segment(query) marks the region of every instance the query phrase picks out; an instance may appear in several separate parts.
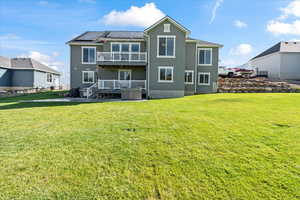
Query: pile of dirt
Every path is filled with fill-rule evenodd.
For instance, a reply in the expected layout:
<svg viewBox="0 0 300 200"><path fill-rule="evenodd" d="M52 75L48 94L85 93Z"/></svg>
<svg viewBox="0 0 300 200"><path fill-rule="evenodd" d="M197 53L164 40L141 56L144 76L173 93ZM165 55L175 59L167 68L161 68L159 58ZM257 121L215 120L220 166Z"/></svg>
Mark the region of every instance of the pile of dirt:
<svg viewBox="0 0 300 200"><path fill-rule="evenodd" d="M223 93L299 93L300 89L298 88L292 87L289 83L280 81L272 81L266 78L234 78L219 78L218 83L218 92Z"/></svg>

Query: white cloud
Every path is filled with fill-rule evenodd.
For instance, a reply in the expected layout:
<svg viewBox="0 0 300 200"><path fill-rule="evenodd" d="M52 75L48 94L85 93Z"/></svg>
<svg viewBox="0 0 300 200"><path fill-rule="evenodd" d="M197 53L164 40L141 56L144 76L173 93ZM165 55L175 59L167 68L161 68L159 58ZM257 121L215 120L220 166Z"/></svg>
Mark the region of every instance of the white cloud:
<svg viewBox="0 0 300 200"><path fill-rule="evenodd" d="M292 23L286 23L274 20L270 21L269 22L267 25L267 30L275 35L289 35L291 34L296 35L300 35L300 20L297 20Z"/></svg>
<svg viewBox="0 0 300 200"><path fill-rule="evenodd" d="M9 34L0 35L0 46L2 50L6 49L21 50L30 50L34 47L47 45L51 45L54 43L46 42L47 41L30 40L24 39L14 34L9 33Z"/></svg>
<svg viewBox="0 0 300 200"><path fill-rule="evenodd" d="M230 50L230 54L236 56L245 56L251 54L253 50L253 47L249 44L241 44L236 47Z"/></svg>
<svg viewBox="0 0 300 200"><path fill-rule="evenodd" d="M47 1L43 0L41 1L40 2L39 0L38 5L42 6L46 6L50 3Z"/></svg>
<svg viewBox="0 0 300 200"><path fill-rule="evenodd" d="M142 7L131 6L128 10L124 11L118 11L114 10L112 11L108 14L104 16L101 20L105 25L129 26L148 27L150 26L165 16L165 15L161 10L156 7L155 3L147 3Z"/></svg>
<svg viewBox="0 0 300 200"><path fill-rule="evenodd" d="M216 0L215 4L212 11L212 16L210 22L211 25L215 19L217 12L218 8L220 7L224 0Z"/></svg>
<svg viewBox="0 0 300 200"><path fill-rule="evenodd" d="M286 19L287 17L292 16L300 17L300 0L295 0L291 2L287 7L279 9L282 11L282 15L278 18L281 19Z"/></svg>
<svg viewBox="0 0 300 200"><path fill-rule="evenodd" d="M43 64L52 68L56 70L61 71L62 69L65 65L66 64L60 61L57 61L55 57L59 54L57 52L53 52L52 56L47 55L37 51L30 51L26 54L23 54L17 57L26 57L31 58L42 63ZM55 54L57 55L54 55Z"/></svg>
<svg viewBox="0 0 300 200"><path fill-rule="evenodd" d="M80 3L96 3L96 0L79 0Z"/></svg>
<svg viewBox="0 0 300 200"><path fill-rule="evenodd" d="M300 0L294 0L290 3L289 3L287 7L279 9L281 10L281 14L278 18L274 20L270 20L267 24L266 30L271 33L277 36L280 35L300 35L300 20L298 19L288 22L283 20L287 20L290 16L298 18L300 17Z"/></svg>
<svg viewBox="0 0 300 200"><path fill-rule="evenodd" d="M290 39L289 42L300 42L300 39Z"/></svg>
<svg viewBox="0 0 300 200"><path fill-rule="evenodd" d="M235 26L239 28L246 28L248 25L244 22L239 20L235 20L234 23Z"/></svg>

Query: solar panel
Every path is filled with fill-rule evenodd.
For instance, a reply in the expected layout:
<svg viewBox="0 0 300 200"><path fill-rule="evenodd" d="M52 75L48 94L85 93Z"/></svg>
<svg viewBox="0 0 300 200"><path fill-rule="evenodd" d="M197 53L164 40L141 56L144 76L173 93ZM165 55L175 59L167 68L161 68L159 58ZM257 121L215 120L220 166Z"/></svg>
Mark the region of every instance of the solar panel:
<svg viewBox="0 0 300 200"><path fill-rule="evenodd" d="M95 40L99 37L103 35L104 32L88 32L78 38L75 40Z"/></svg>

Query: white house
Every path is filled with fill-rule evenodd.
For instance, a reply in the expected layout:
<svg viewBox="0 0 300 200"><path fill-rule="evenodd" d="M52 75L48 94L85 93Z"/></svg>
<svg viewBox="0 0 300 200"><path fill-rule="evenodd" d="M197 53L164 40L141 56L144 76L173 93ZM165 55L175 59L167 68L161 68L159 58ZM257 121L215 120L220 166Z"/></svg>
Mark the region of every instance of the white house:
<svg viewBox="0 0 300 200"><path fill-rule="evenodd" d="M258 71L267 71L269 78L278 79L289 79L293 80L300 79L300 42L280 42L267 50L263 52L249 61L250 66L251 66Z"/></svg>

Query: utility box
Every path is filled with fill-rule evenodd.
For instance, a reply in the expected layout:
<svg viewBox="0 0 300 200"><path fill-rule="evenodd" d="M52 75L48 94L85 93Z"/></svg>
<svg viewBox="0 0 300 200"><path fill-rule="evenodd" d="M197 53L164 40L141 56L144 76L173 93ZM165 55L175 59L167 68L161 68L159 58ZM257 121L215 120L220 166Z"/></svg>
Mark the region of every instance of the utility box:
<svg viewBox="0 0 300 200"><path fill-rule="evenodd" d="M125 88L121 89L121 96L122 100L141 100L142 98L142 90L138 88Z"/></svg>

